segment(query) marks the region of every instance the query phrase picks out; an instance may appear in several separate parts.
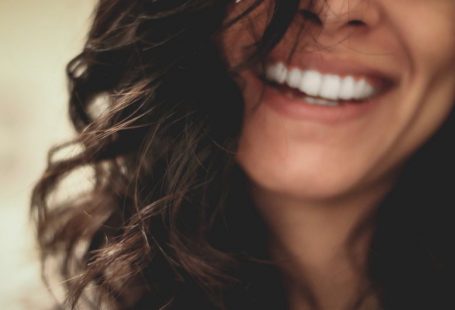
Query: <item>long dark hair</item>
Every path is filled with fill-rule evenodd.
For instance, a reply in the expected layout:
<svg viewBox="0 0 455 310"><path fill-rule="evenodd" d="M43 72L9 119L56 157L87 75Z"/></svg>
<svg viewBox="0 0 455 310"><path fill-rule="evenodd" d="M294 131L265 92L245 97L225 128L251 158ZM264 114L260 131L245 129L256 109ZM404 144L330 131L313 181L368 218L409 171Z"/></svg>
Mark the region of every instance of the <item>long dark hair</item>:
<svg viewBox="0 0 455 310"><path fill-rule="evenodd" d="M226 19L231 0L130 0L99 0L93 24L83 51L68 64L71 120L78 134L75 140L50 150L47 168L32 193L32 213L37 224L37 232L43 265L49 260L58 268L67 292L67 306L148 309L282 309L287 307L285 294L278 269L269 258L266 248L267 230L249 199L246 178L235 162L236 143L241 130L243 105L242 92L235 79L242 68L260 63L283 36L298 11L299 0L275 1L268 25L245 59L234 68L228 66L218 42L219 35L259 6L263 0L255 0L238 16ZM447 148L454 123L450 117L439 133L410 160L395 188L378 208L376 230L370 252L369 267L372 286L386 309L436 308L447 303L453 287L453 257L451 247L453 222L447 214L453 203L450 183L442 182L441 175L453 175L452 153ZM81 168L88 168L92 174L91 187L74 198L55 199L59 184ZM63 159L56 155L73 145L79 149Z"/></svg>

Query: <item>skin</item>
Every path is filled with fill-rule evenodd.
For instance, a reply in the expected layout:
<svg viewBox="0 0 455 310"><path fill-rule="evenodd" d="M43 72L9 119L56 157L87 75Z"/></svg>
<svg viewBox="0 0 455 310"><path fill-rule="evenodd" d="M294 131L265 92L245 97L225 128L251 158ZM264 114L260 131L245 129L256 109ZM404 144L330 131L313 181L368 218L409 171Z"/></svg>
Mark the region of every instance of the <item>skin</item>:
<svg viewBox="0 0 455 310"><path fill-rule="evenodd" d="M441 126L452 108L455 98L455 0L329 0L317 1L314 10L322 22L308 21L299 37L303 18L298 17L272 53L284 58L298 39L295 51L291 56L296 58L316 55L336 61L355 61L381 69L393 76L396 83L373 110L351 121L335 123L312 121L305 122L280 115L264 103L268 98L266 93L262 102L258 101L262 86L250 70L242 71L239 83L243 88L245 103L245 116L237 158L239 163L250 179L252 196L270 227L271 235L271 251L282 266L292 309L306 309L310 306L300 293L304 284L309 284L321 309L342 309L366 285L361 270L371 230L366 230L355 245L356 269L348 258L347 242L357 225L368 216L378 202L392 186L403 162ZM228 61L232 66L245 56L244 46L255 41L254 37L264 29L268 18L271 1L267 0L248 18L231 28L222 38ZM234 15L253 2L244 0L231 9Z"/></svg>

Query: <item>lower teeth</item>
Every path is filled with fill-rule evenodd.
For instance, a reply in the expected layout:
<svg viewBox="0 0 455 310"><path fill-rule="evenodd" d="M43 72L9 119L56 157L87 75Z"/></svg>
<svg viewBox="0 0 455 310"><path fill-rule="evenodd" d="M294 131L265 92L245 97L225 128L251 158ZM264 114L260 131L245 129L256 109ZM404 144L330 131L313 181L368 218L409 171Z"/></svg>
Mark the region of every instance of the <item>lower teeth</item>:
<svg viewBox="0 0 455 310"><path fill-rule="evenodd" d="M285 87L284 90L285 90L284 94L290 98L298 98L302 99L302 95L303 96L303 100L307 103L312 105L331 106L333 107L341 105L339 101L330 100L317 97L310 96L290 88Z"/></svg>
<svg viewBox="0 0 455 310"><path fill-rule="evenodd" d="M305 95L304 99L307 103L316 105L331 106L335 106L339 105L339 102L335 101L312 97L306 96Z"/></svg>

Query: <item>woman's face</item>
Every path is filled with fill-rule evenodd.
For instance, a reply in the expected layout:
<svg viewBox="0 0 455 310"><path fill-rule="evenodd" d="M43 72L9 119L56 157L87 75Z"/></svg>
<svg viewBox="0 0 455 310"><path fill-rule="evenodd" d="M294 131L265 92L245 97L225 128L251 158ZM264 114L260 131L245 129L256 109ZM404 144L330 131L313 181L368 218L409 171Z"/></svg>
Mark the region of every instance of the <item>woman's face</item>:
<svg viewBox="0 0 455 310"><path fill-rule="evenodd" d="M286 34L266 60L268 77L273 83L266 86L261 98L262 85L254 69L243 70L245 109L244 123L237 160L256 186L269 192L296 198L316 201L333 198L391 182L401 162L427 140L443 122L450 111L455 100L455 0L326 0L317 2L314 11L320 20L308 13L304 29L300 31L304 15L298 15ZM271 0L265 0L256 11L226 32L223 42L229 63L235 64L245 56L245 49L264 28L270 15ZM236 15L251 4L252 0L244 0L233 6L232 14ZM278 62L286 65L273 67Z"/></svg>

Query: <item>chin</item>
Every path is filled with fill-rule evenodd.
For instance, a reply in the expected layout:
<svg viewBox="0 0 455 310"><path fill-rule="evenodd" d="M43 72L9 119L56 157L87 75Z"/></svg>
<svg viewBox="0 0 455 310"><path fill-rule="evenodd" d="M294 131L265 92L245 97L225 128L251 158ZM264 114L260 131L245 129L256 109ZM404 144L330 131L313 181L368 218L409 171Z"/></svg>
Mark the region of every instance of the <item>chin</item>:
<svg viewBox="0 0 455 310"><path fill-rule="evenodd" d="M283 163L277 164L273 164L256 159L252 160L239 156L238 161L248 177L252 186L256 191L285 199L298 200L304 202L322 202L340 198L356 192L368 184L365 175L358 171L363 171L358 167L337 165L319 164L310 163L306 165L300 163L300 165ZM323 170L318 167L325 167Z"/></svg>

